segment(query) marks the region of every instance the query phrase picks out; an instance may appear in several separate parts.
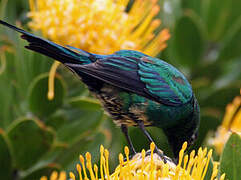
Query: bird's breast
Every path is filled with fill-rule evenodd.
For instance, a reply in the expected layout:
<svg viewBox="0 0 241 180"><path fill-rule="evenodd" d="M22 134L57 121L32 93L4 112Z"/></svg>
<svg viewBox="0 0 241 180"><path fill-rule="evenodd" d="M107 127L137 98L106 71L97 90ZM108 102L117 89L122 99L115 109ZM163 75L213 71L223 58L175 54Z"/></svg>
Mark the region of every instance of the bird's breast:
<svg viewBox="0 0 241 180"><path fill-rule="evenodd" d="M123 91L121 89L114 87L110 85L104 85L99 92L95 93L96 96L100 101L105 110L113 119L114 123L118 126L122 124L124 124L128 126L137 126L137 125L136 121L140 120L144 121L144 125L149 126L153 123L151 122L150 122L145 114L145 106L139 104L142 102L133 101L133 98L131 94Z"/></svg>

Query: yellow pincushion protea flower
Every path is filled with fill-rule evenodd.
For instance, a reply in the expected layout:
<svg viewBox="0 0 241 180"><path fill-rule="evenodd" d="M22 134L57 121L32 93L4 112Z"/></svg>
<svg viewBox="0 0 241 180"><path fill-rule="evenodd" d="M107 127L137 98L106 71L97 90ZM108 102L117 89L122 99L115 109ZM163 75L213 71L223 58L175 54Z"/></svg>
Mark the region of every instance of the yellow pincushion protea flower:
<svg viewBox="0 0 241 180"><path fill-rule="evenodd" d="M29 0L30 6L30 11L29 16L32 20L29 25L33 30L41 30L44 36L59 44L70 45L93 53L108 54L112 53L121 49L128 49L139 50L153 56L157 55L160 51L166 47L166 41L170 36L167 29L160 30L156 37L154 31L159 27L161 23L159 19L152 20L159 11L159 7L156 0L135 0L128 13L126 10L129 0Z"/></svg>
<svg viewBox="0 0 241 180"><path fill-rule="evenodd" d="M166 47L166 42L170 37L168 29L160 29L161 20L154 18L160 10L156 0L135 0L127 12L127 6L131 4L129 0L29 0L30 8L29 16L32 20L29 24L32 29L41 31L44 36L59 44L66 45L70 45L90 52L100 54L110 54L121 49L137 50L152 56L155 56ZM57 61L50 70L49 89L48 98L53 100L54 94L54 75L58 66Z"/></svg>
<svg viewBox="0 0 241 180"><path fill-rule="evenodd" d="M97 167L97 165L92 166L90 153L86 152L86 164L84 157L80 155L80 159L81 165L77 164L76 168L79 174L79 180L85 179L98 180L96 179L106 180L119 180L123 179L142 180L146 179L147 180L161 179L170 180L203 180L206 175L207 170L212 153L212 149L207 153L207 148L203 149L199 148L198 152L195 156L195 151L191 152L190 156L186 155L184 157L184 152L187 147L187 142L185 142L179 154L179 161L177 165L172 162L168 157L167 159L167 163L164 163L162 159L154 152L155 147L154 143L151 143L150 148L150 153L146 154L145 150L142 150L142 152L137 154L131 159L129 159L129 150L126 146L125 149L126 161L124 161L124 157L121 153L119 156L119 161L120 163L115 170L114 173L110 174L109 169L109 152L101 145L100 152L100 168ZM63 172L61 172L59 178L57 172L53 172L49 180L66 180L66 174ZM211 175L211 180L216 180L218 172L218 163L214 163L212 177ZM74 173L70 172L69 176L71 180L76 180ZM224 173L219 179L222 180L226 177ZM47 177L42 177L41 180L47 180ZM87 171L90 173L88 178Z"/></svg>
<svg viewBox="0 0 241 180"><path fill-rule="evenodd" d="M235 132L235 133L240 135L241 137L241 96L238 96L234 98L233 102L227 105L226 107L226 111L221 126L219 126L214 138L210 139L209 142L212 146L213 144L218 154L221 154L223 149L224 144L226 143L232 133ZM240 95L241 93L241 88L240 90Z"/></svg>

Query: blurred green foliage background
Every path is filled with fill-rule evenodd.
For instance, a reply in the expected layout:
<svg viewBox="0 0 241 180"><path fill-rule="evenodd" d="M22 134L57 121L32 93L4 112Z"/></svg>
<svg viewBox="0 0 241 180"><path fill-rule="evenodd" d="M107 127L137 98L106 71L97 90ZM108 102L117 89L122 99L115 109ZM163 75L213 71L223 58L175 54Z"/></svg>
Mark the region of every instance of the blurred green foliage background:
<svg viewBox="0 0 241 180"><path fill-rule="evenodd" d="M53 101L47 100L48 74L53 61L43 56L24 49L25 42L16 33L0 26L0 33L0 163L0 179L34 179L43 175L47 175L53 170L73 170L80 154L84 154L87 150L93 154L93 162L98 163L99 147L102 144L111 151L111 167L115 167L118 160L118 155L127 143L120 131L103 111L98 101L92 98L88 91L76 76L63 67L58 69L58 73L55 80L55 97ZM182 71L187 76L191 83L201 107L201 121L199 138L193 148L197 148L206 142L208 132L214 130L222 121L226 106L239 92L241 85L241 15L240 11L241 1L229 0L220 1L216 0L159 0L161 9L159 16L163 22L163 27L168 27L171 32L171 38L168 42L168 46L158 57L172 64ZM26 15L29 9L27 0L0 0L0 18L12 24L18 23L28 30L27 24L29 20ZM148 129L159 147L171 156L165 137L160 129L150 127ZM137 128L130 128L130 136L135 139L134 144L138 150L149 147L148 142Z"/></svg>

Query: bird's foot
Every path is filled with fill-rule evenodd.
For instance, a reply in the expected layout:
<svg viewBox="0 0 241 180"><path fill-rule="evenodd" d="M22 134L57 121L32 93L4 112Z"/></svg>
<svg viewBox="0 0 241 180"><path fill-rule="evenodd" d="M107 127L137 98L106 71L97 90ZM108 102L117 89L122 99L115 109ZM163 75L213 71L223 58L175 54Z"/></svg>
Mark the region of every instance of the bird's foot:
<svg viewBox="0 0 241 180"><path fill-rule="evenodd" d="M159 150L161 149L155 148L154 153L157 153L160 158L162 159L164 163L167 163L168 158L164 155L163 151Z"/></svg>
<svg viewBox="0 0 241 180"><path fill-rule="evenodd" d="M155 148L154 151L155 155L156 153L164 163L171 162L171 163L175 163L175 161L174 161L170 158L164 155L163 151L157 148ZM133 153L128 155L128 159L130 160L134 158L136 157L134 156L141 157L141 153ZM146 157L151 155L151 150L147 150L149 151L146 151L145 156ZM127 161L127 157L125 157L124 160L125 163Z"/></svg>

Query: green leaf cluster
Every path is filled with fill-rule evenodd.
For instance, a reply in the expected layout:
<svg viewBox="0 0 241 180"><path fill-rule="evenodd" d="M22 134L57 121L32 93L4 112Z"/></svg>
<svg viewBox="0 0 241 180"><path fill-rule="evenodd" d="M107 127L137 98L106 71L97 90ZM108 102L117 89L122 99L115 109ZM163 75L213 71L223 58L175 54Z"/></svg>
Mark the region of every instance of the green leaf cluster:
<svg viewBox="0 0 241 180"><path fill-rule="evenodd" d="M50 101L47 97L49 72L51 66L53 61L41 55L29 51L24 48L26 44L16 33L0 26L0 66L2 69L0 76L0 175L0 179L8 180L15 179L22 179L27 180L38 179L44 175L49 175L54 170L73 170L80 154L90 151L92 154L96 154L93 158L93 162L98 163L99 147L102 144L108 147L112 143L111 128L115 130L112 123L104 113L98 101L90 96L83 84L71 72L60 66L54 81L54 99ZM18 3L22 5L26 9L17 12L17 5L15 14L11 14L15 6L13 1L1 1L0 7L12 10L6 11L5 16L11 23L11 18L25 22L20 17L26 17L27 7L19 1ZM110 126L109 130L104 126Z"/></svg>
<svg viewBox="0 0 241 180"><path fill-rule="evenodd" d="M241 165L240 160L241 162L241 155L240 157L241 151L241 139L240 135L236 134L232 134L225 146L223 152L221 156L220 163L219 172L220 174L225 173L226 175L226 179L235 180L241 179L240 178L241 174L240 169L241 169Z"/></svg>
<svg viewBox="0 0 241 180"><path fill-rule="evenodd" d="M14 53L2 52L2 56L6 56L6 68L0 76L1 91L0 96L0 159L0 179L38 179L44 174L48 175L52 170L69 169L74 168L74 164L78 159L79 154L85 153L86 151L95 152L96 156L95 160L97 163L98 149L100 144L109 145L110 143L106 137L105 128L101 127L102 121L107 118L100 106L99 102L89 96L85 89L81 86L79 81L75 85L77 90L79 87L78 96L69 93L66 83L68 78L57 74L55 78L55 97L51 101L47 99L48 85L48 72L52 63L46 58L23 50L23 40L17 39L16 43L10 45L14 49ZM60 68L60 72L65 70Z"/></svg>

